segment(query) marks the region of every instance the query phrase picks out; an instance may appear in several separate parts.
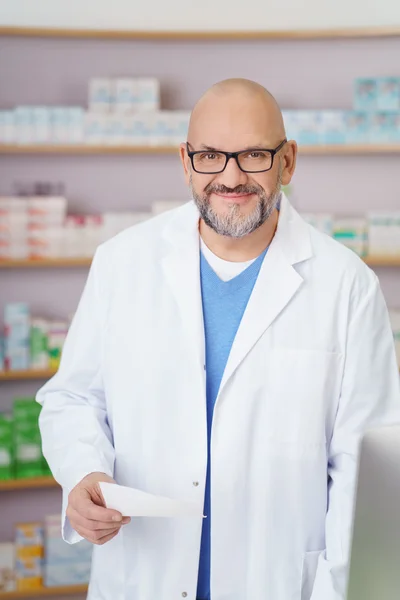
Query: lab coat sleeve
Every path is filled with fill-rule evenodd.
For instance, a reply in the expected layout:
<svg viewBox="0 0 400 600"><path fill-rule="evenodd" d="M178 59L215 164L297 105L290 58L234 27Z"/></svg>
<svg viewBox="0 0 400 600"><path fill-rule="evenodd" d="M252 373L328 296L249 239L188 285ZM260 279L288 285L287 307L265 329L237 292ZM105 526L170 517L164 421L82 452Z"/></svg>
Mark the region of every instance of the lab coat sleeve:
<svg viewBox="0 0 400 600"><path fill-rule="evenodd" d="M395 354L393 337L386 306L377 278L373 274L373 281L364 297L357 302L349 321L345 362L339 405L337 412L333 435L330 443L328 472L329 478L329 500L326 521L326 550L320 556L311 600L345 600L348 575L348 568L351 545L351 533L357 474L360 436L367 430L374 427L400 423L400 397L398 368Z"/></svg>
<svg viewBox="0 0 400 600"><path fill-rule="evenodd" d="M42 437L43 453L55 478L63 488L63 532L65 540L72 543L81 539L72 529L65 515L69 492L87 475L93 472L101 472L113 476L114 452L112 436L108 422L104 390L102 380L101 356L102 352L104 328L102 314L106 295L102 292L100 284L106 279L100 248L97 252L92 264L87 282L67 337L64 347L59 372L38 392L37 400L42 406L39 423Z"/></svg>

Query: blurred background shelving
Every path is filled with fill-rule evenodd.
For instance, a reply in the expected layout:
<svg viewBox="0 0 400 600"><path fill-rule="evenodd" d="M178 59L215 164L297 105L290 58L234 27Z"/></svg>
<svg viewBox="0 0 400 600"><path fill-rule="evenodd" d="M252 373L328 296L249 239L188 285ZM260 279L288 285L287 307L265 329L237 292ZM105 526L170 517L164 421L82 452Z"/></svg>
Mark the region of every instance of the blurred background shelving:
<svg viewBox="0 0 400 600"><path fill-rule="evenodd" d="M87 103L87 85L92 77L154 77L161 83L161 104L168 110L188 110L205 89L217 80L238 76L254 79L270 88L285 109L351 109L354 80L358 77L400 75L397 58L400 52L400 25L357 26L354 19L343 27L325 25L317 28L265 31L241 31L234 28L224 31L161 30L157 31L100 30L67 26L0 26L0 108L10 109L18 105L83 106ZM153 203L168 200L183 202L189 197L181 173L176 143L153 146L36 144L2 143L0 147L0 195L13 195L16 182L54 181L64 183L72 214L101 214L110 211L134 211L150 215ZM291 192L292 203L302 213L328 213L345 217L360 217L374 211L383 210L393 213L400 210L399 138L398 142L300 145L298 168ZM73 312L84 284L91 257L47 257L34 260L28 258L0 260L0 316L8 303L27 301L33 314L42 314L51 320L64 318ZM0 540L13 540L15 521L41 521L60 510L60 487L48 474L35 477L0 481ZM0 411L10 411L14 397L32 396L42 382L52 376L55 368L0 373ZM379 275L390 308L400 308L400 256L379 256L375 254L364 259ZM85 585L0 594L0 598L33 598L84 595L87 589ZM293 72L294 56L296 77L281 76Z"/></svg>

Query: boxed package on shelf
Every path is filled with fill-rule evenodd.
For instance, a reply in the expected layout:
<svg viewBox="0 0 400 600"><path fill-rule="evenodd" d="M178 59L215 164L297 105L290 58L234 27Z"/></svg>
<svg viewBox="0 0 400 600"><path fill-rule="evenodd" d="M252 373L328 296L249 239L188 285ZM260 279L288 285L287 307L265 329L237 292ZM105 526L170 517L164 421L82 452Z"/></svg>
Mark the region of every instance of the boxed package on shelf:
<svg viewBox="0 0 400 600"><path fill-rule="evenodd" d="M400 256L400 211L390 211L386 212L380 211L373 211L368 214L368 226L369 252L371 255L382 256Z"/></svg>
<svg viewBox="0 0 400 600"><path fill-rule="evenodd" d="M149 219L152 215L151 213L143 212L133 212L108 212L102 214L102 221L103 223L101 237L102 242L107 240L113 237L125 229Z"/></svg>
<svg viewBox="0 0 400 600"><path fill-rule="evenodd" d="M354 81L354 108L358 111L375 111L378 107L377 99L378 97L378 87L376 78L371 77L369 78L359 78Z"/></svg>
<svg viewBox="0 0 400 600"><path fill-rule="evenodd" d="M0 110L0 144L16 144L16 133L15 114L13 110Z"/></svg>
<svg viewBox="0 0 400 600"><path fill-rule="evenodd" d="M335 144L346 144L346 124L345 111L341 110L322 110L320 118L321 143L326 145Z"/></svg>
<svg viewBox="0 0 400 600"><path fill-rule="evenodd" d="M44 538L44 529L42 523L22 523L15 526L15 543L16 561L15 565L16 581L16 588L20 591L25 591L41 589L43 585Z"/></svg>
<svg viewBox="0 0 400 600"><path fill-rule="evenodd" d="M5 347L5 367L9 370L24 370L29 368L29 348L30 326L30 317L29 306L24 303L10 303L5 306L4 311L4 325Z"/></svg>
<svg viewBox="0 0 400 600"><path fill-rule="evenodd" d="M356 111L347 111L345 116L346 138L346 142L349 144L364 144L370 142L370 116L367 112L354 110Z"/></svg>
<svg viewBox="0 0 400 600"><path fill-rule="evenodd" d="M15 591L16 587L15 574L15 543L4 542L0 544L0 594Z"/></svg>
<svg viewBox="0 0 400 600"><path fill-rule="evenodd" d="M333 215L329 214L321 213L301 213L301 216L311 225L320 231L330 236L334 235L333 234Z"/></svg>
<svg viewBox="0 0 400 600"><path fill-rule="evenodd" d="M92 544L85 540L73 545L66 544L62 538L61 533L61 515L50 515L45 518L45 552L44 587L65 586L87 584L90 578L90 573L92 554Z"/></svg>
<svg viewBox="0 0 400 600"><path fill-rule="evenodd" d="M397 112L387 112L381 111L377 112L371 113L370 118L369 141L376 144L395 143L400 141L400 132L397 127Z"/></svg>
<svg viewBox="0 0 400 600"><path fill-rule="evenodd" d="M13 468L13 423L11 415L4 414L0 414L0 480L7 480L12 479L14 475Z"/></svg>
<svg viewBox="0 0 400 600"><path fill-rule="evenodd" d="M10 197L0 197L0 259L11 259L26 258L28 253L27 240L27 235L29 219L28 210L28 204L26 199Z"/></svg>
<svg viewBox="0 0 400 600"><path fill-rule="evenodd" d="M365 256L367 253L367 220L363 218L341 218L334 221L333 237L361 256Z"/></svg>
<svg viewBox="0 0 400 600"><path fill-rule="evenodd" d="M377 79L377 109L381 111L396 111L400 109L400 77L383 77Z"/></svg>
<svg viewBox="0 0 400 600"><path fill-rule="evenodd" d="M38 423L41 407L33 398L15 398L13 405L14 448L15 456L15 475L17 479L22 479L41 475L43 471L43 463L41 445L41 438Z"/></svg>
<svg viewBox="0 0 400 600"><path fill-rule="evenodd" d="M93 256L97 247L101 243L102 237L103 219L101 215L67 215L65 222L65 226L63 234L63 256L72 258L91 257Z"/></svg>
<svg viewBox="0 0 400 600"><path fill-rule="evenodd" d="M51 321L48 327L48 340L49 366L50 368L55 370L59 368L61 358L62 350L68 331L68 324L64 321Z"/></svg>
<svg viewBox="0 0 400 600"><path fill-rule="evenodd" d="M110 111L113 100L113 91L114 85L112 79L104 78L92 78L89 83L89 110L95 112L101 112L106 113Z"/></svg>
<svg viewBox="0 0 400 600"><path fill-rule="evenodd" d="M35 369L45 369L49 368L48 332L49 328L49 323L45 319L39 318L31 318L30 341L30 368Z"/></svg>

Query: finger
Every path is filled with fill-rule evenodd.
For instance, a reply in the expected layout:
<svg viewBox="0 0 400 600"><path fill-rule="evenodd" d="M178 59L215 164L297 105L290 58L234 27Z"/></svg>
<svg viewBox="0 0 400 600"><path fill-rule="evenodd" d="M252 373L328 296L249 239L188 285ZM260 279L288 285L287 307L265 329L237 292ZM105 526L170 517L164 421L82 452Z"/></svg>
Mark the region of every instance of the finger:
<svg viewBox="0 0 400 600"><path fill-rule="evenodd" d="M68 512L68 517L70 521L75 530L78 526L90 531L103 530L114 530L122 525L123 521L121 523L107 522L103 522L95 521L87 519L78 513L77 510L72 507L71 506Z"/></svg>
<svg viewBox="0 0 400 600"><path fill-rule="evenodd" d="M112 532L108 530L102 530L104 531L99 530L95 532L88 530L84 528L75 529L79 535L84 538L88 541L96 545L102 545L108 541L109 541L118 535L120 528L119 528Z"/></svg>
<svg viewBox="0 0 400 600"><path fill-rule="evenodd" d="M115 510L102 507L93 503L91 499L84 497L79 497L71 499L72 507L82 516L89 520L97 521L102 523L111 522L117 523L122 522L122 514Z"/></svg>

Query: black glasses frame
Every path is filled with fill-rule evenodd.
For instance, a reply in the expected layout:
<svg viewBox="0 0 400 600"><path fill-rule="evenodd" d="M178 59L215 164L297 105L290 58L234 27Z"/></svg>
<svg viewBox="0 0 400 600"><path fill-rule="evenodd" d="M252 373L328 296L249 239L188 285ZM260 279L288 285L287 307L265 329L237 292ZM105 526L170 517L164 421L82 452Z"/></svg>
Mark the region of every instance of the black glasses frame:
<svg viewBox="0 0 400 600"><path fill-rule="evenodd" d="M257 173L266 172L272 169L275 155L281 150L283 146L287 143L286 137L275 149L266 149L260 148L248 149L236 152L212 151L208 151L211 153L213 152L224 155L226 159L224 167L221 170L209 172L197 170L194 163L194 157L198 154L203 154L208 150L194 151L189 151L189 141L186 144L187 153L190 159L194 171L200 174L218 174L224 171L230 159L234 158L238 167L242 172L249 173ZM238 156L244 152L253 152L269 152L271 155L271 166L267 169L253 171L245 170L240 166Z"/></svg>

